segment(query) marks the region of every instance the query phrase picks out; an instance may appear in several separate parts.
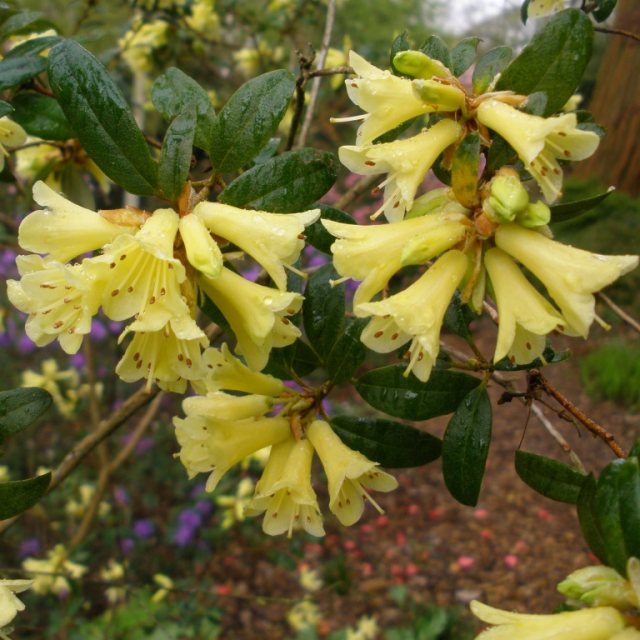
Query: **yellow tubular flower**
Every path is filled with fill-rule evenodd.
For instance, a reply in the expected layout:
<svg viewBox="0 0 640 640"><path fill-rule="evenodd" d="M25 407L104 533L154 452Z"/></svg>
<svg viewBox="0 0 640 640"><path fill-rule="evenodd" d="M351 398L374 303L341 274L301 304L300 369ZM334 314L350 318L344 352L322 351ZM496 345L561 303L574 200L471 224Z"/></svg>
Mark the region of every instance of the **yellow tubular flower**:
<svg viewBox="0 0 640 640"><path fill-rule="evenodd" d="M172 209L161 209L155 211L134 236L120 236L104 249L104 255L97 259L109 265L109 276L105 285L102 303L105 314L113 320L123 320L137 315L135 331L160 331L170 319L189 314L189 309L180 292L180 285L186 278L184 266L173 255L174 242L178 228L179 217Z"/></svg>
<svg viewBox="0 0 640 640"><path fill-rule="evenodd" d="M28 337L39 347L58 339L63 350L70 355L79 351L84 335L90 332L92 319L99 307L106 270L99 265L86 260L80 265L65 265L57 261L47 260L37 255L17 256L16 262L21 277L19 281L11 280L7 281L7 295L12 304L21 311L29 314L25 327Z"/></svg>
<svg viewBox="0 0 640 640"><path fill-rule="evenodd" d="M362 303L369 302L373 296L384 288L392 276L403 266L422 264L450 248L463 238L466 227L463 223L465 216L458 214L433 214L401 221L393 225L372 225L368 226L347 224L322 219L322 223L329 232L338 239L333 243L331 249L335 268L340 275L362 281L356 292L354 299L354 309Z"/></svg>
<svg viewBox="0 0 640 640"><path fill-rule="evenodd" d="M277 214L241 209L219 203L201 202L194 208L193 215L200 217L208 229L217 236L225 239L239 247L257 261L267 272L281 291L286 290L286 275L284 267L292 265L298 258L304 246L304 228L319 219L320 209L315 209L299 213Z"/></svg>
<svg viewBox="0 0 640 640"><path fill-rule="evenodd" d="M548 118L527 114L496 99L487 99L481 103L477 110L477 118L484 125L500 134L516 152L528 171L539 185L546 200L550 203L554 201L561 195L562 179L563 174L557 159L574 161L585 159L594 153L599 143L599 138L596 133L577 129L577 117L572 113Z"/></svg>
<svg viewBox="0 0 640 640"><path fill-rule="evenodd" d="M316 495L311 485L311 466L314 450L309 440L296 441L290 436L288 439L273 446L268 461L261 478L257 484L255 496L247 508L247 515L257 515L264 512L263 531L269 535L279 535L286 532L290 538L294 529L302 528L312 535L321 536L325 533Z"/></svg>
<svg viewBox="0 0 640 640"><path fill-rule="evenodd" d="M293 343L300 334L300 330L284 316L296 313L302 304L302 296L296 293L279 291L247 280L227 268L223 268L218 278L200 277L199 285L219 309L229 323L237 339L237 350L245 359L250 367L259 371L266 365L272 347L281 347Z"/></svg>
<svg viewBox="0 0 640 640"><path fill-rule="evenodd" d="M394 490L398 485L396 479L387 473L377 469L378 464L367 459L364 455L347 447L325 421L315 420L307 430L307 436L321 460L328 481L329 495L329 507L343 525L350 526L359 520L364 510L364 500L368 499L379 512L383 511L368 493L366 489L387 492Z"/></svg>
<svg viewBox="0 0 640 640"><path fill-rule="evenodd" d="M362 342L371 349L380 353L388 353L397 349L409 340L412 340L409 350L410 360L405 375L412 371L423 382L427 381L439 350L439 337L444 315L455 290L466 273L468 260L462 252L453 249L438 259L418 280L403 291L380 301L361 304L354 311L359 316L375 315L361 335Z"/></svg>
<svg viewBox="0 0 640 640"><path fill-rule="evenodd" d="M621 613L611 607L601 607L548 615L520 614L496 609L476 601L472 601L470 607L474 615L483 621L496 626L481 633L475 640L609 640L625 628L625 623Z"/></svg>
<svg viewBox="0 0 640 640"><path fill-rule="evenodd" d="M632 627L628 627L620 632L615 634L608 639L610 640L640 640L640 631Z"/></svg>
<svg viewBox="0 0 640 640"><path fill-rule="evenodd" d="M17 147L25 143L27 135L22 127L5 116L5 117L0 118L0 171L4 170L5 159L9 154L5 147Z"/></svg>
<svg viewBox="0 0 640 640"><path fill-rule="evenodd" d="M372 65L352 50L349 54L349 63L359 77L348 78L345 83L350 100L369 113L354 117L333 119L334 122L357 120L364 120L357 133L356 145L368 145L381 135L393 129L404 122L416 116L449 108L449 104L440 105L438 101L440 90L445 91L451 88L435 82L432 90L433 94L428 102L420 98L414 91L412 81L393 75L389 70L382 70Z"/></svg>
<svg viewBox="0 0 640 640"><path fill-rule="evenodd" d="M163 389L182 393L186 388L186 380L199 380L205 376L205 368L202 359L202 350L209 344L206 336L189 315L172 317L161 329L150 331L146 330L135 322L128 326L120 337L121 342L129 332L133 333L133 338L116 368L116 372L125 382L133 382L146 377L148 389L155 382Z"/></svg>
<svg viewBox="0 0 640 640"><path fill-rule="evenodd" d="M593 294L638 266L638 257L629 255L608 256L592 253L556 242L533 230L525 229L515 223L498 226L495 235L495 240L498 247L519 261L542 282L560 309L571 330L586 338L591 324L595 317L595 300Z"/></svg>
<svg viewBox="0 0 640 640"><path fill-rule="evenodd" d="M462 132L462 126L450 118L442 120L424 131L410 138L382 144L359 146L342 146L339 150L339 158L348 169L359 174L365 175L388 173L387 179L380 185L385 187L383 205L375 215L382 211L389 222L396 222L403 219L406 211L411 209L418 188L429 170L439 155L459 138Z"/></svg>
<svg viewBox="0 0 640 640"><path fill-rule="evenodd" d="M132 233L135 229L114 224L104 219L100 214L80 206L76 205L54 191L43 182L39 181L33 187L33 199L45 209L33 212L24 218L19 228L18 241L22 248L37 253L47 254L51 258L64 262L83 254L100 248L122 234Z"/></svg>
<svg viewBox="0 0 640 640"><path fill-rule="evenodd" d="M499 318L498 338L494 358L494 363L509 355L517 364L527 364L543 354L546 342L545 336L556 328L563 330L564 320L548 301L529 283L518 267L508 255L498 248L493 248L485 253L484 262L492 284L498 308Z"/></svg>
<svg viewBox="0 0 640 640"><path fill-rule="evenodd" d="M223 257L219 247L209 232L200 216L191 213L179 219L179 232L185 247L187 259L194 268L209 277L215 277L219 274L223 264Z"/></svg>
<svg viewBox="0 0 640 640"><path fill-rule="evenodd" d="M8 625L14 619L18 612L24 610L25 606L15 594L20 593L32 587L34 581L30 580L21 580L0 580L0 633L2 633L2 628Z"/></svg>
<svg viewBox="0 0 640 640"><path fill-rule="evenodd" d="M202 415L214 419L239 420L261 416L270 410L273 403L270 397L254 394L243 396L235 396L218 391L210 393L206 396L194 396L184 399L182 406L187 415Z"/></svg>

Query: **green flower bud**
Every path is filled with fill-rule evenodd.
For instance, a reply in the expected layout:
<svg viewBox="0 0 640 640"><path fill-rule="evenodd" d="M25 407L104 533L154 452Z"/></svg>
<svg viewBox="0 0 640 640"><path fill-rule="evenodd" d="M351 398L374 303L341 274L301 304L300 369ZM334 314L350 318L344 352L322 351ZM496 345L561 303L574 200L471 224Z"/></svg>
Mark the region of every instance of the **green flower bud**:
<svg viewBox="0 0 640 640"><path fill-rule="evenodd" d="M539 201L534 203L530 203L526 209L517 215L517 222L523 226L531 228L545 225L549 223L551 216L550 208L542 201Z"/></svg>
<svg viewBox="0 0 640 640"><path fill-rule="evenodd" d="M589 566L573 572L563 581L558 584L558 590L566 596L592 606L612 606L622 610L638 607L638 599L629 582L613 569L605 566Z"/></svg>
<svg viewBox="0 0 640 640"><path fill-rule="evenodd" d="M483 209L489 218L493 221L499 223L503 223L513 221L518 214L526 209L529 204L529 196L526 190L522 185L518 177L511 175L498 175L492 181L490 187L490 195L487 208L483 205Z"/></svg>
<svg viewBox="0 0 640 640"><path fill-rule="evenodd" d="M435 76L440 77L451 77L451 72L439 61L429 57L421 51L408 50L399 52L394 56L393 63L395 69L404 75L411 76L416 78L429 79Z"/></svg>

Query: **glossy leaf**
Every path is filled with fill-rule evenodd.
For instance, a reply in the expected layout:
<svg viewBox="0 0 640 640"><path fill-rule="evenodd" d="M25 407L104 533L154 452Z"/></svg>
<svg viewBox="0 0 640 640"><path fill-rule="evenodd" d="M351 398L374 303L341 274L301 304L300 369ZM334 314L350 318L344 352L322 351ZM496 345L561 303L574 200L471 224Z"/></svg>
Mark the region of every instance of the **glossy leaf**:
<svg viewBox="0 0 640 640"><path fill-rule="evenodd" d="M57 28L46 16L44 13L35 11L21 11L7 18L0 26L0 42L12 35L23 33L29 31L43 31L50 28Z"/></svg>
<svg viewBox="0 0 640 640"><path fill-rule="evenodd" d="M408 37L408 32L405 30L399 35L395 38L391 46L390 53L390 65L394 73L398 73L395 67L393 62L396 55L398 53L412 49L411 48L411 43Z"/></svg>
<svg viewBox="0 0 640 640"><path fill-rule="evenodd" d="M7 59L24 56L32 56L38 54L60 42L63 38L59 36L44 36L42 37L34 38L20 43L8 51L3 57Z"/></svg>
<svg viewBox="0 0 640 640"><path fill-rule="evenodd" d="M339 284L333 287L329 281L339 279L339 275L335 271L332 265L328 264L322 267L310 275L305 291L305 299L302 312L305 331L313 348L324 363L327 359L343 330L345 319L345 284Z"/></svg>
<svg viewBox="0 0 640 640"><path fill-rule="evenodd" d="M290 102L295 86L295 80L290 72L283 70L276 70L249 80L234 93L219 113L212 131L210 155L217 170L226 173L234 171L244 166L256 156L275 132Z"/></svg>
<svg viewBox="0 0 640 640"><path fill-rule="evenodd" d="M447 426L442 445L442 464L444 481L451 495L462 504L472 506L477 505L491 439L492 416L490 399L484 386L478 386L469 393L460 404Z"/></svg>
<svg viewBox="0 0 640 640"><path fill-rule="evenodd" d="M19 85L44 71L47 67L47 60L39 56L23 56L0 60L0 90L2 90Z"/></svg>
<svg viewBox="0 0 640 640"><path fill-rule="evenodd" d="M596 8L592 12L592 14L597 21L601 22L607 19L611 14L614 10L617 4L617 0L597 0L597 4Z"/></svg>
<svg viewBox="0 0 640 640"><path fill-rule="evenodd" d="M459 77L469 68L475 59L477 47L480 41L479 37L468 37L459 42L451 51L451 70L454 76Z"/></svg>
<svg viewBox="0 0 640 640"><path fill-rule="evenodd" d="M546 93L539 91L529 95L526 102L522 107L522 111L532 115L543 116L545 112L548 101L548 97Z"/></svg>
<svg viewBox="0 0 640 640"><path fill-rule="evenodd" d="M218 198L219 201L233 206L278 212L295 212L307 209L328 191L334 183L337 175L338 164L334 154L312 149L302 149L285 153L250 168L228 185Z"/></svg>
<svg viewBox="0 0 640 640"><path fill-rule="evenodd" d="M587 476L564 464L549 458L517 449L515 456L515 469L521 479L530 487L542 495L553 500L573 504L577 503L580 492Z"/></svg>
<svg viewBox="0 0 640 640"><path fill-rule="evenodd" d="M563 222L574 218L594 208L608 197L615 191L615 187L610 187L607 191L585 199L578 201L557 204L550 207L551 213L551 223Z"/></svg>
<svg viewBox="0 0 640 640"><path fill-rule="evenodd" d="M155 107L168 121L190 110L194 110L197 116L197 122L194 141L195 145L201 149L208 150L211 144L211 137L215 120L215 111L208 94L194 79L175 67L171 67L163 74L156 79L152 88L152 101Z"/></svg>
<svg viewBox="0 0 640 640"><path fill-rule="evenodd" d="M360 452L373 461L378 462L381 466L393 468L415 467L430 463L438 458L441 452L441 443L440 439L430 434L405 424L384 419L350 416L337 416L331 420L331 426L347 446Z"/></svg>
<svg viewBox="0 0 640 640"><path fill-rule="evenodd" d="M349 380L356 372L365 359L367 351L360 339L360 335L368 322L368 319L350 319L347 322L344 332L338 339L332 349L327 359L326 364L327 372L331 381L335 384L340 384Z"/></svg>
<svg viewBox="0 0 640 640"><path fill-rule="evenodd" d="M73 132L57 100L35 92L20 92L14 97L12 102L15 109L14 120L22 126L29 135L48 140L66 140L73 137Z"/></svg>
<svg viewBox="0 0 640 640"><path fill-rule="evenodd" d="M268 363L263 372L285 380L308 375L320 366L320 362L317 356L309 346L301 340L298 340L292 344L282 348L272 349Z"/></svg>
<svg viewBox="0 0 640 640"><path fill-rule="evenodd" d="M180 194L187 180L191 163L196 125L196 115L194 110L191 108L174 118L167 130L163 142L160 160L158 177L160 189L166 198L170 200L176 200Z"/></svg>
<svg viewBox="0 0 640 640"><path fill-rule="evenodd" d="M51 478L51 473L47 473L36 477L24 480L0 483L0 520L11 518L25 511L30 508L38 502L46 492L49 486Z"/></svg>
<svg viewBox="0 0 640 640"><path fill-rule="evenodd" d="M466 339L471 338L471 333L469 329L469 324L476 316L469 306L461 302L460 294L457 290L453 296L445 314L443 325L446 330Z"/></svg>
<svg viewBox="0 0 640 640"><path fill-rule="evenodd" d="M361 376L355 384L356 390L366 402L375 408L393 416L409 420L423 420L450 413L455 410L466 395L480 383L478 379L463 373L446 370L433 370L428 381L424 384L411 373L405 378L404 373L407 368L403 365L392 365L370 371Z"/></svg>
<svg viewBox="0 0 640 640"><path fill-rule="evenodd" d="M420 49L424 53L431 58L438 60L444 64L447 68L451 69L452 67L451 55L448 48L442 39L436 35L431 35L425 42Z"/></svg>
<svg viewBox="0 0 640 640"><path fill-rule="evenodd" d="M74 41L66 40L52 48L49 56L49 79L53 90L70 124L86 151L106 175L129 192L142 195L154 194L157 184L157 165L152 159L145 138L137 125L132 113L121 92L103 65L90 53Z"/></svg>
<svg viewBox="0 0 640 640"><path fill-rule="evenodd" d="M48 410L52 403L52 399L48 392L39 388L19 388L0 392L0 444L8 437L21 431L31 424Z"/></svg>
<svg viewBox="0 0 640 640"><path fill-rule="evenodd" d="M478 174L480 159L480 136L478 132L473 132L465 136L456 149L453 159L451 171L451 182L452 188L457 200L464 206L471 209L478 204L477 185L478 187Z"/></svg>
<svg viewBox="0 0 640 640"><path fill-rule="evenodd" d="M496 86L496 90L510 90L526 95L539 91L545 92L549 98L544 115L550 115L560 110L571 96L581 80L592 53L593 39L593 26L591 20L579 9L568 9L553 16L542 29L535 34L531 41L520 54L503 72Z"/></svg>
<svg viewBox="0 0 640 640"><path fill-rule="evenodd" d="M480 95L486 91L497 74L502 72L506 68L510 61L512 56L512 51L510 47L504 46L498 46L488 51L480 57L475 66L473 73L472 80L473 90L476 95Z"/></svg>
<svg viewBox="0 0 640 640"><path fill-rule="evenodd" d="M306 243L327 254L331 254L331 246L336 238L329 233L322 224L321 220L319 220L305 229ZM356 224L356 222L348 213L325 204L316 205L321 209L321 219L325 219L347 224Z"/></svg>
<svg viewBox="0 0 640 640"><path fill-rule="evenodd" d="M623 462L624 472L619 487L620 522L626 549L627 557L640 557L640 468L638 459L634 457Z"/></svg>
<svg viewBox="0 0 640 640"><path fill-rule="evenodd" d="M491 137L491 145L488 151L486 168L488 172L495 173L501 167L505 165L512 165L518 160L516 152L512 148L503 138L494 132Z"/></svg>
<svg viewBox="0 0 640 640"><path fill-rule="evenodd" d="M585 480L582 486L577 503L577 510L581 531L591 550L603 563L607 564L607 551L602 533L599 526L595 503L595 498L597 486L595 478L590 474Z"/></svg>

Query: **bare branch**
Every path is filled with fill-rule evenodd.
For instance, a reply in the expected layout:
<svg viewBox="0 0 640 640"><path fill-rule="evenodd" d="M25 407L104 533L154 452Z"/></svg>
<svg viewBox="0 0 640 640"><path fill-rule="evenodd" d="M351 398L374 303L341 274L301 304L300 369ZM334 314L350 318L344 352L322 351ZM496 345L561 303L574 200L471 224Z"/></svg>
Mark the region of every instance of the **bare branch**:
<svg viewBox="0 0 640 640"><path fill-rule="evenodd" d="M602 292L598 292L596 296L608 305L620 318L626 322L633 328L640 333L640 323L627 313L620 307L610 299L607 295Z"/></svg>

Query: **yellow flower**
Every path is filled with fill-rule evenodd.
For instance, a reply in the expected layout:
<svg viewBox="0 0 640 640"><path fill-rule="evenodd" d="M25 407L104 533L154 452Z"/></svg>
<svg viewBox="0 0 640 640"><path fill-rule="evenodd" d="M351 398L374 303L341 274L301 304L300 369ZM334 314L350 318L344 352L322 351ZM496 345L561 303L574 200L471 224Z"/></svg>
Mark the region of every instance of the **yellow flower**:
<svg viewBox="0 0 640 640"><path fill-rule="evenodd" d="M236 522L240 522L244 521L246 515L245 511L251 501L254 490L254 482L249 478L243 478L238 485L235 495L226 495L216 496L215 500L217 505L223 509L223 518L220 525L222 529L227 529L233 526Z"/></svg>
<svg viewBox="0 0 640 640"><path fill-rule="evenodd" d="M107 582L121 582L125 575L125 570L123 565L112 559L100 571L100 579ZM125 599L126 595L126 589L122 586L110 586L105 591L106 598L110 604L114 604Z"/></svg>
<svg viewBox="0 0 640 640"><path fill-rule="evenodd" d="M355 310L356 315L361 316L374 315L360 337L362 342L371 349L380 353L390 353L411 339L409 351L410 359L405 375L411 371L423 382L427 381L439 350L439 335L444 316L452 296L465 274L468 264L466 256L461 251L451 250L438 259L418 280L403 291L380 301L360 304Z"/></svg>
<svg viewBox="0 0 640 640"><path fill-rule="evenodd" d="M431 91L428 101L422 100L415 91L412 81L394 75L388 70L382 70L372 65L352 50L349 54L349 63L358 77L345 80L348 95L352 101L368 113L353 117L332 119L333 122L342 122L355 120L364 120L358 131L356 137L356 145L368 145L381 135L393 129L411 118L424 114L442 110L450 110L450 99L448 94L452 88L431 80L426 81ZM441 94L446 94L446 104L440 104ZM464 94L459 92L464 101Z"/></svg>
<svg viewBox="0 0 640 640"><path fill-rule="evenodd" d="M90 504L95 493L95 488L92 484L84 483L78 488L79 498L77 500L73 498L67 501L65 505L65 513L72 518L80 520L85 513ZM104 500L99 503L98 515L102 517L106 516L110 510L110 505Z"/></svg>
<svg viewBox="0 0 640 640"><path fill-rule="evenodd" d="M323 582L317 570L311 569L308 565L304 564L299 569L299 583L305 590L311 593L319 591L323 587Z"/></svg>
<svg viewBox="0 0 640 640"><path fill-rule="evenodd" d="M364 500L367 499L376 509L382 513L381 509L366 489L388 492L397 488L398 484L393 476L376 468L378 464L367 459L364 455L347 447L325 421L316 420L309 427L306 433L321 461L327 477L329 490L329 508L343 525L350 526L359 520L364 510Z"/></svg>
<svg viewBox="0 0 640 640"><path fill-rule="evenodd" d="M302 528L313 536L324 536L324 529L316 495L311 485L311 466L314 450L309 440L295 441L290 435L287 439L272 446L270 456L261 478L256 486L256 494L247 508L247 515L257 515L266 511L263 521L263 531L269 535L278 535L286 532L291 537L293 529Z"/></svg>
<svg viewBox="0 0 640 640"><path fill-rule="evenodd" d="M199 473L210 472L206 487L207 492L214 490L222 476L233 466L255 452L267 446L275 444L291 436L288 420L284 418L266 418L261 416L271 405L270 400L263 397L250 396L246 397L229 396L219 393L205 398L193 398L183 401L183 408L186 414L185 418L174 418L177 439L181 449L178 456L188 472L190 479ZM218 414L219 410L212 411L212 405L225 409Z"/></svg>
<svg viewBox="0 0 640 640"><path fill-rule="evenodd" d="M247 280L227 268L223 268L219 276L215 278L201 277L199 281L201 287L226 318L237 339L237 350L245 359L250 367L259 371L265 367L272 347L282 347L293 343L300 334L300 330L284 316L296 314L302 303L302 295L295 293L278 291Z"/></svg>
<svg viewBox="0 0 640 640"><path fill-rule="evenodd" d="M315 628L321 618L317 605L308 599L304 599L293 607L287 614L287 620L294 630L301 632L306 630Z"/></svg>
<svg viewBox="0 0 640 640"><path fill-rule="evenodd" d="M59 544L49 551L46 559L39 560L32 558L25 559L22 564L24 571L33 575L33 591L41 596L51 592L59 596L66 594L71 590L67 577L77 579L83 576L87 571L86 567L68 560L68 553L64 546Z"/></svg>
<svg viewBox="0 0 640 640"><path fill-rule="evenodd" d="M476 640L609 640L625 628L625 623L621 613L611 607L601 607L548 615L521 614L504 611L490 607L477 601L472 601L470 606L473 614L484 622L497 626L482 632Z"/></svg>
<svg viewBox="0 0 640 640"><path fill-rule="evenodd" d="M151 601L156 603L161 601L165 599L171 590L174 589L175 585L171 578L163 574L158 573L153 576L153 581L162 588L155 592L151 598Z"/></svg>
<svg viewBox="0 0 640 640"><path fill-rule="evenodd" d="M151 71L153 67L152 57L153 51L167 44L169 36L169 24L164 20L156 20L149 22L140 22L138 27L129 31L117 42L122 52L122 57L133 71L139 73Z"/></svg>
<svg viewBox="0 0 640 640"><path fill-rule="evenodd" d="M206 35L207 39L216 39L219 35L220 20L214 8L214 0L196 0L191 6L190 15L185 16L185 21L189 28Z"/></svg>
<svg viewBox="0 0 640 640"><path fill-rule="evenodd" d="M410 138L382 144L370 144L362 146L342 146L339 150L339 158L346 167L356 173L366 175L384 173L390 174L379 187L385 187L383 205L373 217L383 212L389 222L396 222L403 219L405 212L411 209L417 191L425 176L439 155L459 138L462 132L462 126L453 120L446 118L420 133Z"/></svg>
<svg viewBox="0 0 640 640"><path fill-rule="evenodd" d="M333 263L338 273L342 276L362 281L354 295L354 309L358 309L359 305L370 301L372 297L386 286L390 278L403 266L423 264L437 255L450 248L462 239L465 233L465 216L458 214L442 214L435 213L411 219L403 220L392 225L361 225L345 224L323 219L322 223L329 232L338 239L332 245Z"/></svg>
<svg viewBox="0 0 640 640"><path fill-rule="evenodd" d="M40 181L33 185L33 199L45 209L33 212L24 218L19 228L18 242L22 248L36 253L47 254L51 258L61 262L65 262L80 255L100 248L122 234L132 233L135 229L129 226L115 224L104 219L100 214L75 204L58 194L44 183Z"/></svg>
<svg viewBox="0 0 640 640"><path fill-rule="evenodd" d="M515 223L498 226L495 235L495 240L498 247L519 261L541 281L560 309L571 330L586 338L591 324L595 317L595 300L593 294L614 281L637 266L639 257L629 255L609 256L592 253L556 242L533 230L525 229Z"/></svg>
<svg viewBox="0 0 640 640"><path fill-rule="evenodd" d="M8 580L0 579L0 636L3 636L3 628L7 626L15 617L19 611L23 611L26 607L16 595L16 593L20 593L32 587L34 581L30 580Z"/></svg>
<svg viewBox="0 0 640 640"><path fill-rule="evenodd" d="M219 247L207 229L201 216L191 213L179 219L179 232L185 247L185 251L189 262L193 267L208 277L216 277L220 273L223 263L223 257Z"/></svg>
<svg viewBox="0 0 640 640"><path fill-rule="evenodd" d="M597 133L578 129L576 115L572 113L546 118L525 113L496 99L486 99L479 105L477 112L477 118L482 124L500 134L516 152L527 170L539 185L547 201L551 203L561 194L563 172L557 160L582 160L592 155L600 142Z"/></svg>
<svg viewBox="0 0 640 640"><path fill-rule="evenodd" d="M320 209L315 209L299 213L278 214L242 209L218 203L203 202L196 205L192 214L200 217L208 229L214 234L234 244L251 256L266 270L280 290L286 290L286 275L284 267L291 267L298 258L304 246L304 228L319 219Z"/></svg>
<svg viewBox="0 0 640 640"><path fill-rule="evenodd" d="M495 363L508 355L518 364L527 364L543 354L546 343L545 336L555 329L563 329L564 320L548 301L530 284L517 266L506 253L497 248L493 248L485 253L484 263L490 278L498 307L499 319L498 337L494 358Z"/></svg>
<svg viewBox="0 0 640 640"><path fill-rule="evenodd" d="M7 147L17 147L25 143L27 138L27 134L21 126L5 116L0 118L0 171L4 170L5 158L9 156Z"/></svg>
<svg viewBox="0 0 640 640"><path fill-rule="evenodd" d="M557 12L563 10L565 4L564 0L530 0L527 10L527 16L530 18L540 18Z"/></svg>
<svg viewBox="0 0 640 640"><path fill-rule="evenodd" d="M39 347L58 339L63 350L70 355L79 351L84 336L90 332L92 319L99 307L106 270L103 266L85 261L79 265L66 265L56 261L44 259L39 255L17 256L16 262L22 279L7 281L7 295L12 304L20 310L29 314L25 327L27 335Z"/></svg>

